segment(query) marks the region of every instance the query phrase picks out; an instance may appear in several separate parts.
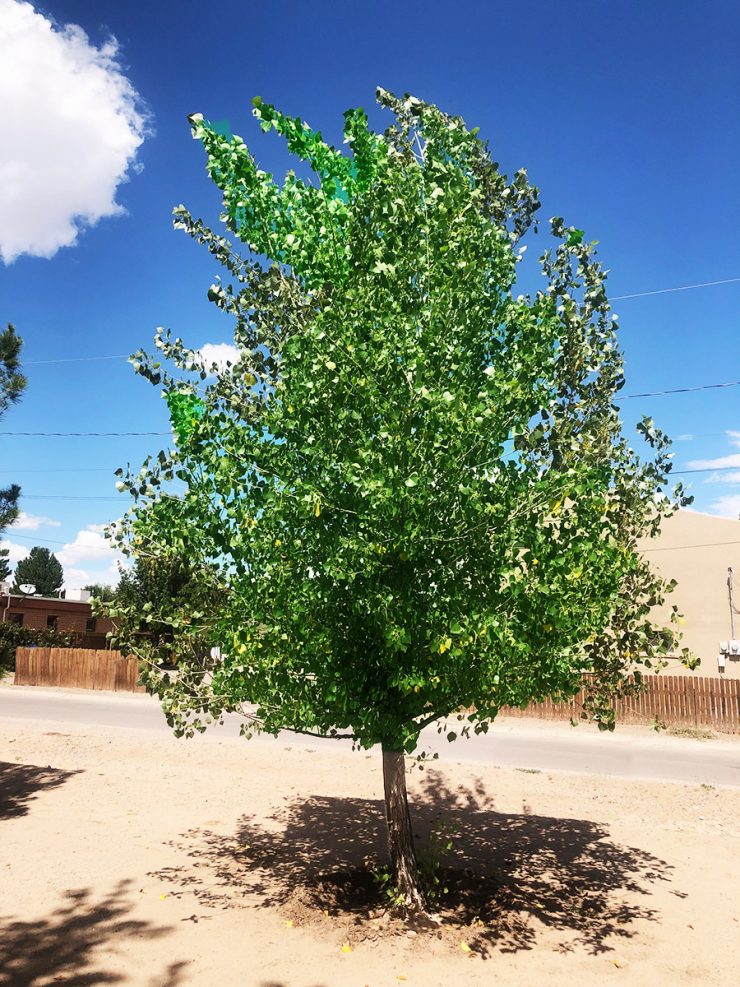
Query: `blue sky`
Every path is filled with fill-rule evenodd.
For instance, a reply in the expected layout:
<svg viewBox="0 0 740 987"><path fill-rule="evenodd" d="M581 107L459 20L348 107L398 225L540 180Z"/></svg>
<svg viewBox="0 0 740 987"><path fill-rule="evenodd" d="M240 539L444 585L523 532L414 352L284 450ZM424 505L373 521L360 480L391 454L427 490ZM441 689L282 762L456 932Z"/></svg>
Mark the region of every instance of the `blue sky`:
<svg viewBox="0 0 740 987"><path fill-rule="evenodd" d="M99 62L115 84L100 86L102 103L129 108L128 142L121 151L120 119L73 86L58 100L62 126L32 100L15 121L14 140L0 149L0 171L28 145L49 176L36 211L17 217L19 239L0 263L0 320L14 322L23 338L29 387L22 402L1 420L1 431L167 431L165 408L155 389L133 374L125 359L90 359L127 354L150 342L157 325L169 326L193 346L229 341L231 324L205 298L216 271L207 254L171 226L171 208L180 202L215 225L221 202L206 176L201 148L191 139L186 116L196 110L242 134L265 168L282 173L288 163L276 135L263 136L249 111L254 94L308 120L330 140L339 141L343 109L362 104L384 126L372 99L376 85L429 100L479 126L505 171L525 166L542 193L542 218L558 214L600 242L612 297L740 277L740 129L736 125L740 84L740 10L734 0L625 2L376 2L371 4L315 2L128 3L59 1L33 4L40 18L29 24L30 54L13 76L29 79L23 98L46 76L48 46L62 39L79 54L110 45ZM96 527L122 514L127 500L115 494L113 469L159 449L160 438L65 438L0 436L0 481L23 484L24 527L7 534L15 556L37 542L60 552L72 585L111 574L111 558ZM740 380L740 281L709 287L617 301L627 373L625 394ZM647 412L676 439L676 469L721 459L738 471L689 475L698 510L740 516L740 387L623 401L626 426ZM87 220L70 246L38 246L66 195ZM53 184L75 154L80 155L77 188ZM0 39L12 13L17 0L0 0ZM14 98L8 71L0 72L3 106ZM29 227L38 228L35 246L19 247ZM547 243L542 232L529 255Z"/></svg>

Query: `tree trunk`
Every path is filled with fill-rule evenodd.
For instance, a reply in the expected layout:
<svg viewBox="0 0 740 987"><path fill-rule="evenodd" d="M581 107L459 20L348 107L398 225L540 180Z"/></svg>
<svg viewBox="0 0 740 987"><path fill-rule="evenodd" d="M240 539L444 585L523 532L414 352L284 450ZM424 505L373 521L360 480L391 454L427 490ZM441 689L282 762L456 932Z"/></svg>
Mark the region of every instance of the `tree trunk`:
<svg viewBox="0 0 740 987"><path fill-rule="evenodd" d="M427 904L420 876L416 857L407 796L404 753L387 749L384 744L382 750L385 802L389 850L395 885L399 891L405 897L407 908L411 914L426 915Z"/></svg>

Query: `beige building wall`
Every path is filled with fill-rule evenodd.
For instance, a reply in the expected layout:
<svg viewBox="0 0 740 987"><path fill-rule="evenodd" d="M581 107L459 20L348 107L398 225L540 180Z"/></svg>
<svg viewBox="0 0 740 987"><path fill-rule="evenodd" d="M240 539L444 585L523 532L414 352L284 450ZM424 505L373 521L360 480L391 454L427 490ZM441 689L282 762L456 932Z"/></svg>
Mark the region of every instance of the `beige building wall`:
<svg viewBox="0 0 740 987"><path fill-rule="evenodd" d="M674 578L678 584L663 614L664 620L670 612L670 604L676 604L686 620L680 628L683 633L683 644L691 649L702 662L695 674L706 676L718 676L719 641L730 639L730 615L727 584L728 567L733 567L735 579L735 606L740 610L740 520L725 519L688 510L683 510L664 522L660 538L644 544L645 554L665 578ZM728 678L740 678L740 661L727 658L724 676ZM685 671L679 661L671 661L665 674L681 674ZM740 614L735 614L735 637L740 639Z"/></svg>

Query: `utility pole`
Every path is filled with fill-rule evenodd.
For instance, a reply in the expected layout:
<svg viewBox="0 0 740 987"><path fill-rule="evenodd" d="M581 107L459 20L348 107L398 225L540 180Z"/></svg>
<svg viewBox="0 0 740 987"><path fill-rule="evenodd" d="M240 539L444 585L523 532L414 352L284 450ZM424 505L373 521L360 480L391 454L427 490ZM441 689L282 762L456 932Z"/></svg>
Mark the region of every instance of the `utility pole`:
<svg viewBox="0 0 740 987"><path fill-rule="evenodd" d="M735 637L735 632L734 617L736 613L733 600L733 571L732 567L728 567L728 579L727 579L729 603L730 615L731 637L734 641Z"/></svg>

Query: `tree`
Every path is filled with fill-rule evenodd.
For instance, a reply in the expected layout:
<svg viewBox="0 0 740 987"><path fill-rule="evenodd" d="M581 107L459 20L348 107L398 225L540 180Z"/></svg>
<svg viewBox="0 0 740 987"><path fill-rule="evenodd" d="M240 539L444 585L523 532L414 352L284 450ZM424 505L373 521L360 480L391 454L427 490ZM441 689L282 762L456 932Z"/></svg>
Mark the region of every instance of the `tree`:
<svg viewBox="0 0 740 987"><path fill-rule="evenodd" d="M4 414L10 405L18 401L27 383L20 370L20 355L22 340L18 337L12 324L8 324L7 329L0 333L0 418ZM18 504L20 489L19 485L13 484L6 488L0 488L0 534L17 519L19 511ZM10 573L8 559L9 549L0 549L0 581L6 579Z"/></svg>
<svg viewBox="0 0 740 987"><path fill-rule="evenodd" d="M35 585L35 594L49 597L58 595L64 580L63 569L55 555L47 548L36 546L31 549L28 556L17 563L15 571L13 591L19 592L22 585L29 584Z"/></svg>
<svg viewBox="0 0 740 987"><path fill-rule="evenodd" d="M198 579L189 560L168 554L161 554L157 559L139 555L130 569L121 571L119 583L109 600L98 597L100 610L112 618L121 613L129 616L130 629L139 641L145 635L150 662L156 659L159 663L170 663L178 657L168 646L175 640L176 629L169 620L173 612L187 614L198 608L216 609L219 604L212 587L205 587L202 579Z"/></svg>
<svg viewBox="0 0 740 987"><path fill-rule="evenodd" d="M136 501L112 533L117 544L137 557L187 559L203 586L220 587L219 606L172 607L165 617L175 632L168 647L180 662L177 678L157 668L144 642L135 640L138 611L121 608L121 634L149 667L144 676L177 733L188 735L235 709L246 715L245 732L291 730L311 735L349 737L363 749L381 744L390 856L398 888L411 911L425 910L407 802L404 755L416 750L423 727L456 715L465 723L446 737L486 731L501 707L573 695L591 672L585 715L612 729L611 697L637 688L640 670L675 648L676 632L651 623L649 611L672 587L652 572L636 546L686 499L661 495L670 469L667 438L647 419L639 428L653 456L642 463L623 436L615 398L624 380L603 271L582 231L552 219L553 246L540 259L547 286L533 295L516 293L517 267L539 203L523 169L508 181L474 131L434 106L378 90L378 101L396 117L384 135L372 132L362 109L345 113L346 155L328 145L316 131L256 98L253 111L264 131L276 130L316 175L314 184L289 172L282 185L258 167L242 139L194 115L191 128L206 150L208 174L223 192L226 225L250 250L248 260L180 205L174 223L207 248L228 273L208 290L217 307L234 318L238 360L226 370L211 366L168 331L158 330L155 342L167 365L140 350L133 368L165 393L175 444L118 481ZM172 479L186 484L186 494L173 492Z"/></svg>
<svg viewBox="0 0 740 987"><path fill-rule="evenodd" d="M89 592L92 598L102 603L109 602L115 599L116 588L107 584L89 584L83 587L83 591Z"/></svg>

